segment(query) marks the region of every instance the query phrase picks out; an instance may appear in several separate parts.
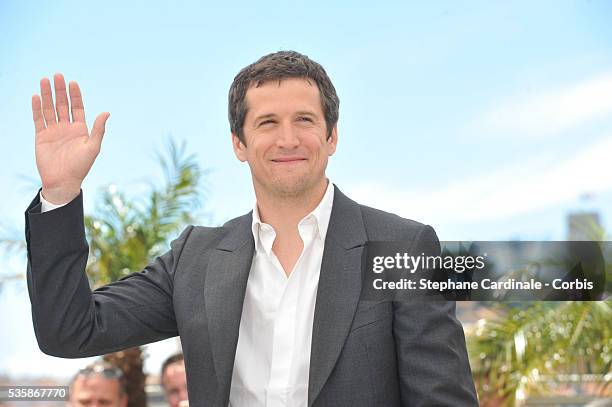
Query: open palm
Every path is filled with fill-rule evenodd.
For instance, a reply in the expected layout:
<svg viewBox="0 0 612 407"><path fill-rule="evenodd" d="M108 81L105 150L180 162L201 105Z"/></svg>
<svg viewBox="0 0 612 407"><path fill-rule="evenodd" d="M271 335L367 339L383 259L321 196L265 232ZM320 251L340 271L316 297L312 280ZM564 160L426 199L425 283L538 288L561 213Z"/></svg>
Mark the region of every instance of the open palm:
<svg viewBox="0 0 612 407"><path fill-rule="evenodd" d="M35 147L36 163L42 181L43 195L46 199L54 203L61 203L68 202L79 194L81 185L99 153L106 123L110 113L102 113L96 118L90 135L86 123L83 102L78 84L72 80L69 85L70 102L69 106L64 77L57 73L54 77L55 99L54 105L50 82L46 77L41 80L41 96L35 94L32 98L32 108L36 134Z"/></svg>

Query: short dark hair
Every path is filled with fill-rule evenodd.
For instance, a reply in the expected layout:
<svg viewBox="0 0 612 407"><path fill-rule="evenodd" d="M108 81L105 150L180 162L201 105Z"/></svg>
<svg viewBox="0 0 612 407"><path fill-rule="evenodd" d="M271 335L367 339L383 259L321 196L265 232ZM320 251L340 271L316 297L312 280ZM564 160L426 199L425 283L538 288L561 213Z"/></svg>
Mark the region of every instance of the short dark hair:
<svg viewBox="0 0 612 407"><path fill-rule="evenodd" d="M317 85L319 90L329 138L333 128L337 123L339 115L339 100L334 87L324 68L318 63L295 51L280 51L263 56L255 62L242 69L236 76L229 90L228 105L228 113L231 131L245 144L243 129L244 122L248 109L246 102L246 92L252 86L259 87L262 83L272 80L280 80L286 78L302 78L313 80Z"/></svg>
<svg viewBox="0 0 612 407"><path fill-rule="evenodd" d="M160 377L160 381L163 387L163 377L168 367L172 364L180 362L184 362L184 357L183 353L179 352L179 353L174 354L169 357L164 361L162 365Z"/></svg>

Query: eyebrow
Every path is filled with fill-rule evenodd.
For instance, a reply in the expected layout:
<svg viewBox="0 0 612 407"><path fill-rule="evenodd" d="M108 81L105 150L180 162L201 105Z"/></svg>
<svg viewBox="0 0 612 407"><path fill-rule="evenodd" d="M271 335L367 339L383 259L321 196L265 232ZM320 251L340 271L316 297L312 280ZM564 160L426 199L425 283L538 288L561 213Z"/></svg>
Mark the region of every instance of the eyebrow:
<svg viewBox="0 0 612 407"><path fill-rule="evenodd" d="M313 112L309 110L301 110L294 113L298 116L301 115L305 115L316 116L316 113ZM255 117L255 120L266 119L272 117L276 117L276 114L272 113L268 113Z"/></svg>
<svg viewBox="0 0 612 407"><path fill-rule="evenodd" d="M295 113L298 115L306 115L316 117L316 114L314 112L308 111L299 111Z"/></svg>
<svg viewBox="0 0 612 407"><path fill-rule="evenodd" d="M262 115L258 116L253 121L257 122L263 119L273 118L276 117L276 114L272 113ZM299 111L295 113L297 114L295 115L306 115L314 117L316 117L316 114L310 111Z"/></svg>
<svg viewBox="0 0 612 407"><path fill-rule="evenodd" d="M257 122L263 119L272 118L276 116L275 114L271 113L267 114L266 114L255 117L254 122Z"/></svg>

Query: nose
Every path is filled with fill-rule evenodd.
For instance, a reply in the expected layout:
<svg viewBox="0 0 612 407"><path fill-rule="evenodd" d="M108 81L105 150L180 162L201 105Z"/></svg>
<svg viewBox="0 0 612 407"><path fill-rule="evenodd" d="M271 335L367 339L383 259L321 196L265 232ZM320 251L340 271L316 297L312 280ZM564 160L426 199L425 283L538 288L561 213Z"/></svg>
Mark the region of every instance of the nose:
<svg viewBox="0 0 612 407"><path fill-rule="evenodd" d="M295 148L300 144L300 140L296 129L292 125L291 123L286 123L279 127L279 132L277 136L276 143L277 147L288 149Z"/></svg>

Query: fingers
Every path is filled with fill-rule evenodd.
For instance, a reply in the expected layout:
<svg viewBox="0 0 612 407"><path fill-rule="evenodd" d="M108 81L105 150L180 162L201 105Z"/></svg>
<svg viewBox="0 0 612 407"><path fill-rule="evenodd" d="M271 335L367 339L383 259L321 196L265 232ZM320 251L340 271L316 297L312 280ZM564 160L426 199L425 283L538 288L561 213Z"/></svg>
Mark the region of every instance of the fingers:
<svg viewBox="0 0 612 407"><path fill-rule="evenodd" d="M75 122L79 121L85 123L85 116L83 103L81 94L79 86L76 81L69 81L70 105L71 103L72 120Z"/></svg>
<svg viewBox="0 0 612 407"><path fill-rule="evenodd" d="M47 126L53 126L56 122L56 115L55 108L53 104L53 101L51 89L50 82L48 78L43 78L40 82L42 101L42 108L45 121Z"/></svg>
<svg viewBox="0 0 612 407"><path fill-rule="evenodd" d="M54 82L56 105L57 117L59 122L70 122L69 110L68 101L66 90L65 81L63 75L59 73L54 75Z"/></svg>
<svg viewBox="0 0 612 407"><path fill-rule="evenodd" d="M41 98L37 95L32 95L32 107L33 117L35 128L36 133L40 132L46 128L43 116L41 105Z"/></svg>
<svg viewBox="0 0 612 407"><path fill-rule="evenodd" d="M81 92L78 84L74 81L69 82L70 104L69 108L68 97L64 78L62 74L58 73L54 75L54 83L56 98L56 105L54 106L50 82L48 78L44 78L40 80L41 93L42 99L37 95L32 96L32 109L36 132L38 132L46 127L53 125L58 122L70 122L70 118L69 109L72 114L72 122L85 122L85 115ZM91 133L91 138L100 146L104 135L106 122L110 114L107 112L100 114L95 121Z"/></svg>
<svg viewBox="0 0 612 407"><path fill-rule="evenodd" d="M103 137L105 132L105 125L107 120L110 115L107 111L97 116L94 123L91 133L91 138L94 140L98 147L100 147L102 142Z"/></svg>

